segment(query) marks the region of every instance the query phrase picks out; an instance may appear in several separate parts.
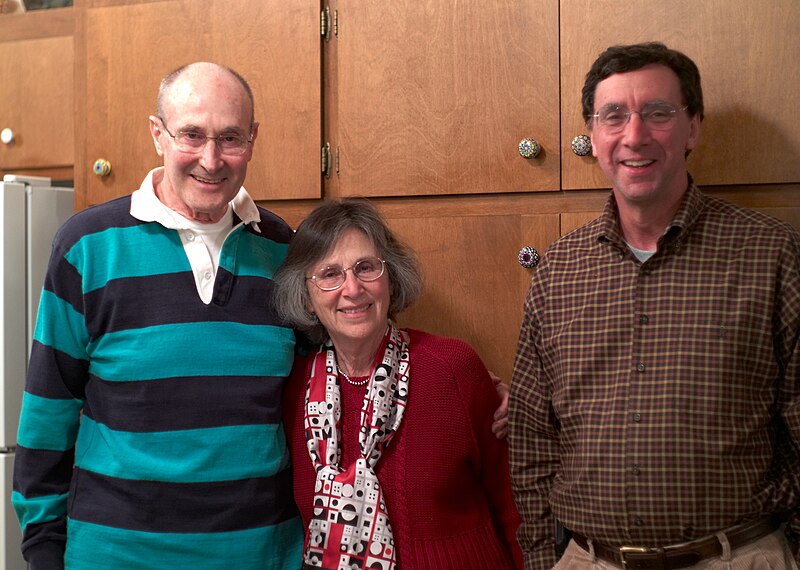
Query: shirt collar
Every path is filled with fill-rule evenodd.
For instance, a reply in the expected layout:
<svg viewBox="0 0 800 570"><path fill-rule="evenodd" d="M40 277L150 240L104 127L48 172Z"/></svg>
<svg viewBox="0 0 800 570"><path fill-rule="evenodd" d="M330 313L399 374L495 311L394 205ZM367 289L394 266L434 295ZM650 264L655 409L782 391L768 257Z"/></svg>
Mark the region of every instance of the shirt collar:
<svg viewBox="0 0 800 570"><path fill-rule="evenodd" d="M150 171L143 181L139 189L133 192L131 199L130 214L135 218L145 222L156 222L167 228L174 229L186 229L182 217L172 215L173 211L161 202L156 195L154 188L154 180L162 180L164 173L164 167L159 167ZM245 224L250 224L255 231L260 233L258 226L260 219L258 208L244 187L241 187L238 193L230 203L236 218Z"/></svg>
<svg viewBox="0 0 800 570"><path fill-rule="evenodd" d="M659 241L666 240L672 241L682 239L686 235L700 215L705 207L707 199L689 176L687 189L675 215ZM612 191L607 201L597 227L596 239L610 242L615 244L622 245L624 241L619 223L619 216L616 200Z"/></svg>

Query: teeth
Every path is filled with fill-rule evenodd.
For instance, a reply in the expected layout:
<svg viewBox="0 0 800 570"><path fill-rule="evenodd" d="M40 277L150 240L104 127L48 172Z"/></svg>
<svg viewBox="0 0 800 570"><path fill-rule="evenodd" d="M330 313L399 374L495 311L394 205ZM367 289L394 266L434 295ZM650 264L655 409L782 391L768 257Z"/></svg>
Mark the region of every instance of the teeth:
<svg viewBox="0 0 800 570"><path fill-rule="evenodd" d="M207 179L194 175L193 177L197 180L204 183L213 184L217 184L221 182L221 180L219 179Z"/></svg>
<svg viewBox="0 0 800 570"><path fill-rule="evenodd" d="M627 166L638 167L645 166L650 164L654 161L650 160L639 160L637 161L623 161L623 164Z"/></svg>
<svg viewBox="0 0 800 570"><path fill-rule="evenodd" d="M359 307L347 309L341 309L342 312L350 314L360 312L366 309L366 306L361 306L363 307Z"/></svg>

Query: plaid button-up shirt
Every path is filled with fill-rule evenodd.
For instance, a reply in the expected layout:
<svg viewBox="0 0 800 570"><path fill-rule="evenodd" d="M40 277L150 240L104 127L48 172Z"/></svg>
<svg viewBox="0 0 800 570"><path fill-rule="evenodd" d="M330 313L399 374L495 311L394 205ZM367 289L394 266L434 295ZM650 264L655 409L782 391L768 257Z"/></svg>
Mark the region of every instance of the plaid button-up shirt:
<svg viewBox="0 0 800 570"><path fill-rule="evenodd" d="M512 480L523 523L518 534L528 568L550 568L553 563L553 518L595 541L614 545L657 546L695 539L766 513L792 511L794 529L800 529L800 467L797 462L800 422L800 234L785 223L702 194L692 182L673 221L659 241L656 254L641 264L622 239L613 195L600 218L558 240L549 250L534 273L525 307L511 389L509 445Z"/></svg>

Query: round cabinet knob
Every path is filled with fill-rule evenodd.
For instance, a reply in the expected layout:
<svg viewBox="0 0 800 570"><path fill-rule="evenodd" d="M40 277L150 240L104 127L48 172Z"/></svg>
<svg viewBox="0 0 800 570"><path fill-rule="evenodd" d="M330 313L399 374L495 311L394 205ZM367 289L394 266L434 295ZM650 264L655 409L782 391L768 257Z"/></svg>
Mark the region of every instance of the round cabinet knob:
<svg viewBox="0 0 800 570"><path fill-rule="evenodd" d="M580 134L573 139L571 145L572 150L574 154L581 157L590 155L592 152L592 147L591 140L589 136L584 134Z"/></svg>
<svg viewBox="0 0 800 570"><path fill-rule="evenodd" d="M518 260L519 264L527 269L530 269L537 266L540 260L540 256L535 248L528 246L524 246L519 252L518 256Z"/></svg>
<svg viewBox="0 0 800 570"><path fill-rule="evenodd" d="M93 167L93 172L100 177L104 177L109 175L111 171L111 163L105 159L100 158L95 161Z"/></svg>
<svg viewBox="0 0 800 570"><path fill-rule="evenodd" d="M4 144L9 144L14 141L15 136L13 131L9 128L3 128L0 132L0 140Z"/></svg>
<svg viewBox="0 0 800 570"><path fill-rule="evenodd" d="M527 159L534 158L540 153L541 147L537 141L532 138L525 138L520 141L518 147L519 153L522 157Z"/></svg>

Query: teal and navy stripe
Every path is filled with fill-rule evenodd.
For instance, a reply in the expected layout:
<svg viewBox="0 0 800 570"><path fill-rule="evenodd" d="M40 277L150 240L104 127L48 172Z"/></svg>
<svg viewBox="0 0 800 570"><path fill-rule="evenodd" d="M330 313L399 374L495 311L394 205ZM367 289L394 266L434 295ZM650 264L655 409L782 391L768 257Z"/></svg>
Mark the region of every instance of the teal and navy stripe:
<svg viewBox="0 0 800 570"><path fill-rule="evenodd" d="M210 377L204 376L189 376L147 381L107 381L93 377L87 386L85 414L112 430L132 432L161 432L169 430L184 430L199 429L208 425L211 417L215 426L246 425L264 423L271 425L281 422L281 411L282 383L279 378L269 378L249 376ZM171 413L155 417L148 407L141 406L134 408L128 406L128 402L159 402L170 401ZM121 416L115 412L126 407L129 413ZM225 393L225 399L218 398L221 392Z"/></svg>
<svg viewBox="0 0 800 570"><path fill-rule="evenodd" d="M212 568L296 568L302 543L302 531L292 497L289 463L281 420L281 392L294 358L294 332L281 324L272 304L272 276L284 257L292 231L278 218L261 209L260 233L248 226L238 226L224 243L211 304L203 304L196 291L193 275L177 232L129 216L130 196L78 213L57 234L40 306L20 426L13 500L24 529L23 549L33 556L46 541L63 541L64 520L68 520L67 567L94 568L99 543L110 557L99 567L120 569L163 565L171 558L179 567ZM215 557L213 545L229 540L238 544L230 559Z"/></svg>
<svg viewBox="0 0 800 570"><path fill-rule="evenodd" d="M149 532L196 533L228 532L277 524L293 518L296 514L291 494L286 493L287 485L291 486L291 471L285 470L277 477L215 482L193 485L114 478L80 470L75 474L80 500L74 502L70 515L72 519L115 528ZM271 508L263 509L264 500L269 500Z"/></svg>
<svg viewBox="0 0 800 570"><path fill-rule="evenodd" d="M242 530L206 533L195 532L179 533L165 533L129 530L120 530L115 527L70 520L70 538L65 556L66 568L74 568L82 570L139 570L143 568L209 570L263 570L267 569L297 570L302 548L296 546L298 533L302 536L301 524L296 517L281 523ZM157 560L145 563L154 551L158 553ZM94 556L87 560L82 553L92 551ZM122 543L126 548L118 548Z"/></svg>

